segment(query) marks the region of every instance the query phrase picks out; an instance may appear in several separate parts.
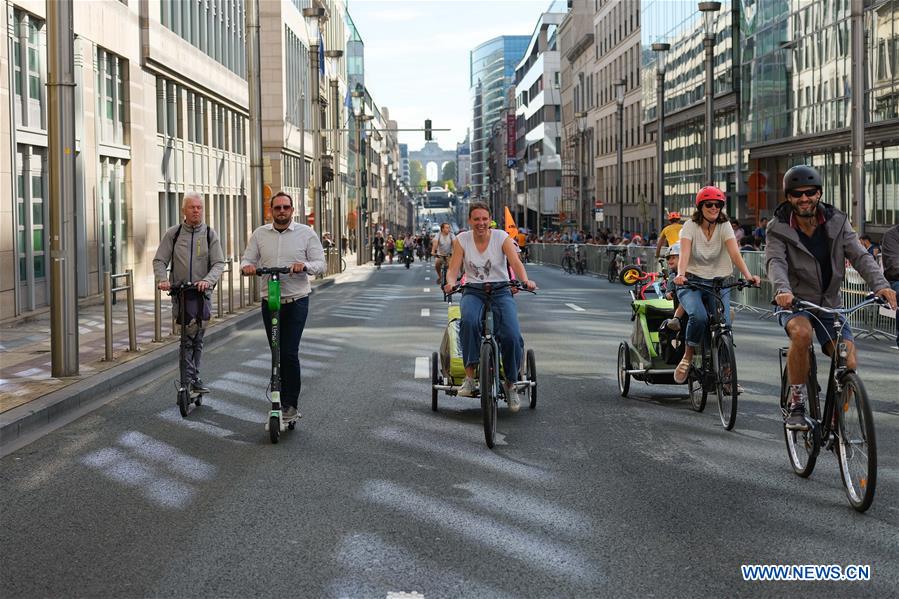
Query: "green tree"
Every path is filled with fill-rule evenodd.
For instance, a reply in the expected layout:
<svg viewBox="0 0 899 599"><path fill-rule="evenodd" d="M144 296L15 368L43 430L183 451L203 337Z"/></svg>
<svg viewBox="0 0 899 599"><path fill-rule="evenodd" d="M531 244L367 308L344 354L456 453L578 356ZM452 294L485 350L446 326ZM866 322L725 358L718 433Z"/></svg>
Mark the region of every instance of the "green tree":
<svg viewBox="0 0 899 599"><path fill-rule="evenodd" d="M455 162L448 162L443 167L441 179L455 181L456 175L456 166Z"/></svg>
<svg viewBox="0 0 899 599"><path fill-rule="evenodd" d="M418 161L414 160L410 160L410 184L413 189L422 188L425 184L426 180L423 165Z"/></svg>

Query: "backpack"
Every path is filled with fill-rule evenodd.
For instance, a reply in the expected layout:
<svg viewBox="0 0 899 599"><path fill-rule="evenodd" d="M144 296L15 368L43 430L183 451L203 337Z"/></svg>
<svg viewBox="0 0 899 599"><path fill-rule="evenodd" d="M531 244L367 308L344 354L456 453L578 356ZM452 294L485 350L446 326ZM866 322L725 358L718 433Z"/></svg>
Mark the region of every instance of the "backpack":
<svg viewBox="0 0 899 599"><path fill-rule="evenodd" d="M207 240L207 270L211 270L211 229L207 224L207 230L206 234ZM175 245L183 227L183 223L178 226L178 229L174 235L172 239L172 256L174 253Z"/></svg>

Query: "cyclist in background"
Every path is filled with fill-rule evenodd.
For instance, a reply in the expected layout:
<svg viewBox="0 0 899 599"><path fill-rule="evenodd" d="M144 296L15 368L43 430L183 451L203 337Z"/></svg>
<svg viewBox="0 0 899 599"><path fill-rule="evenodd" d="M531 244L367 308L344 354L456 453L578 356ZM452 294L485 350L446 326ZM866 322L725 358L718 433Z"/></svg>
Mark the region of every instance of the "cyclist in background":
<svg viewBox="0 0 899 599"><path fill-rule="evenodd" d="M725 203L725 193L713 186L706 186L699 190L696 199L696 210L691 219L682 228L680 238L680 257L678 263L678 274L674 281L679 287L677 291L679 301L689 316L685 336L686 346L684 356L675 371L674 378L678 384L686 382L695 351L699 348L708 328L708 310L714 308L717 301L712 292L682 287L689 281L709 285L717 277L730 277L735 265L746 279L758 285L761 279L750 272L739 252L732 227L723 211ZM730 289L721 291L720 297L723 303L725 317L730 323Z"/></svg>
<svg viewBox="0 0 899 599"><path fill-rule="evenodd" d="M892 308L896 309L896 292L891 289L875 260L861 244L846 215L832 206L821 202L823 183L818 171L808 165L798 165L788 170L782 179L786 200L777 207L767 230L765 253L767 274L774 287L776 305L786 310L791 309L795 296L828 308L841 308L840 289L846 273L847 259L878 296L888 301ZM806 382L809 369L808 349L814 333L826 354L830 356L834 348L831 338L835 316L831 314L812 314L806 311L782 313L779 318L790 339L787 361L791 397L785 427L792 430L806 430L808 426L805 417ZM857 364L855 347L851 330L847 324L842 331L847 347L847 367L854 370Z"/></svg>
<svg viewBox="0 0 899 599"><path fill-rule="evenodd" d="M448 262L452 252L454 236L451 230L451 226L447 221L440 224L440 231L436 237L431 241L431 255L435 256L435 268L437 275L438 285L443 287L444 283L442 280L443 270L445 263L448 267Z"/></svg>
<svg viewBox="0 0 899 599"><path fill-rule="evenodd" d="M670 212L668 215L669 224L661 230L656 246L655 258L660 258L662 248L666 245L670 247L678 242L683 225L680 223L681 215L677 212Z"/></svg>

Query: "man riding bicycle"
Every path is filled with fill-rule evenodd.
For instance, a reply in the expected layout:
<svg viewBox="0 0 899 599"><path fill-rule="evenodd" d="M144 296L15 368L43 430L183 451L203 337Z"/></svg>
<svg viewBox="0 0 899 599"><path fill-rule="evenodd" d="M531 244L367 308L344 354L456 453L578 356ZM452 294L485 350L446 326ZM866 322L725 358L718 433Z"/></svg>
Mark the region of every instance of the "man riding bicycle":
<svg viewBox="0 0 899 599"><path fill-rule="evenodd" d="M846 272L845 263L847 259L876 293L896 309L896 292L891 289L875 260L863 247L849 222L848 216L831 205L821 203L823 184L819 172L808 165L798 165L788 170L782 179L786 200L778 206L767 228L765 254L767 274L773 285L776 305L784 309L791 309L795 297L830 308L841 308L840 289ZM808 354L813 332L827 356L834 350L831 338L835 316L830 314L812 314L806 311L781 313L780 320L791 340L787 358L791 399L785 427L792 430L807 430L808 426L805 417L805 384L810 366ZM856 369L856 353L850 328L847 324L842 331L848 352L846 363L849 369Z"/></svg>
<svg viewBox="0 0 899 599"><path fill-rule="evenodd" d="M454 236L451 231L451 226L447 221L440 224L440 233L431 241L431 255L435 256L435 268L437 275L437 281L439 286L445 285L442 279L444 265L447 265L452 253Z"/></svg>
<svg viewBox="0 0 899 599"><path fill-rule="evenodd" d="M475 395L474 379L479 361L481 314L484 307L487 284L509 282L508 264L524 287L531 290L536 289L536 284L528 278L513 241L504 230L492 229L489 209L485 203L473 202L469 209L469 231L461 233L453 240L453 248L444 289L446 293L452 292L461 268L470 286L464 289L461 304L461 335L463 359L466 377L457 395L470 397ZM506 378L505 395L511 412L517 412L521 404L514 384L520 369L524 345L521 337L516 304L509 287L492 292L492 311L501 349L503 370Z"/></svg>

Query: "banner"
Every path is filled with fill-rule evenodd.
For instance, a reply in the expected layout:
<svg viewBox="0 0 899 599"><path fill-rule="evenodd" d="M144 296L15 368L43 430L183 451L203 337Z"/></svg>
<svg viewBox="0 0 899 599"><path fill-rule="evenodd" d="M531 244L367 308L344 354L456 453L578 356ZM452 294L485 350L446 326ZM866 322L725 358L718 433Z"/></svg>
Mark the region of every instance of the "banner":
<svg viewBox="0 0 899 599"><path fill-rule="evenodd" d="M511 213L508 207L505 207L505 223L504 228L507 233L515 240L517 240L519 232Z"/></svg>
<svg viewBox="0 0 899 599"><path fill-rule="evenodd" d="M510 113L506 115L507 121L507 155L510 161L515 159L516 155L516 119L514 114Z"/></svg>

